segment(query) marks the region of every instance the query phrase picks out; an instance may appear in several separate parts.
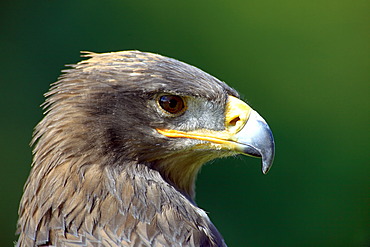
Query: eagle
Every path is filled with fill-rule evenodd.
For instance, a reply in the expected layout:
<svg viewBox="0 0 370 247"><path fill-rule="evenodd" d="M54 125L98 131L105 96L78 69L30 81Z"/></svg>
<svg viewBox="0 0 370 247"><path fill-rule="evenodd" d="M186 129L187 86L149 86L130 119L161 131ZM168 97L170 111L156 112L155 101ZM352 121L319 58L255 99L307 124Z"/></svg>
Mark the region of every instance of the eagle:
<svg viewBox="0 0 370 247"><path fill-rule="evenodd" d="M223 82L195 67L171 58L156 54L137 51L121 51L106 53L84 52L82 56L88 58L66 69L45 95L44 116L35 128L31 144L34 148L32 166L20 203L17 230L19 238L15 246L227 246L222 237L205 212L195 202L195 179L202 165L213 159L241 154L262 158L262 172L267 173L274 160L274 139L268 124L260 115L241 99L238 92Z"/></svg>

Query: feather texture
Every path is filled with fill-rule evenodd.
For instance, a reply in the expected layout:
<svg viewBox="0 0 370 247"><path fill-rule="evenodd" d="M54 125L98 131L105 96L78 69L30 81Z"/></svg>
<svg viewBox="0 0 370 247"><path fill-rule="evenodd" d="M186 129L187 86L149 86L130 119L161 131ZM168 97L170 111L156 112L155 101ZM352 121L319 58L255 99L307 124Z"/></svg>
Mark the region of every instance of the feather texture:
<svg viewBox="0 0 370 247"><path fill-rule="evenodd" d="M25 187L19 210L18 232L20 236L16 246L225 246L223 239L211 222L205 212L195 205L193 188L196 174L203 163L222 155L183 147L194 143L177 143L156 133L154 127L170 127L222 129L224 105L228 94L238 96L235 91L219 80L192 66L154 54L130 51L102 54L86 53L91 58L76 65L65 73L46 95L45 116L36 127L33 140L34 148L33 166ZM199 110L206 120L198 121L199 117L187 113L177 119L163 117L162 113L156 110L155 96L160 93L173 93L193 97Z"/></svg>

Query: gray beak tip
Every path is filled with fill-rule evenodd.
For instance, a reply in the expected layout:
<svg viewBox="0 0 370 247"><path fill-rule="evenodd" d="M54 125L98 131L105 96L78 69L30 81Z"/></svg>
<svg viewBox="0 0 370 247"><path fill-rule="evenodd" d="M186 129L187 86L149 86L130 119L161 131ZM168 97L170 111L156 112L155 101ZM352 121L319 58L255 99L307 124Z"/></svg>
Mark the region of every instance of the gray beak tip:
<svg viewBox="0 0 370 247"><path fill-rule="evenodd" d="M263 174L267 174L271 167L273 162L273 159L269 159L271 160L263 160L262 163L262 170Z"/></svg>
<svg viewBox="0 0 370 247"><path fill-rule="evenodd" d="M270 130L270 146L269 148L264 150L266 152L262 153L262 170L263 174L267 174L271 167L273 163L274 159L275 146L274 139L272 135L272 133Z"/></svg>
<svg viewBox="0 0 370 247"><path fill-rule="evenodd" d="M262 158L262 170L263 174L267 173L271 167L274 159L275 145L273 136L271 130L265 120L256 112L253 110L248 121L242 130L238 134L238 142L242 144L243 149L243 153L249 155Z"/></svg>

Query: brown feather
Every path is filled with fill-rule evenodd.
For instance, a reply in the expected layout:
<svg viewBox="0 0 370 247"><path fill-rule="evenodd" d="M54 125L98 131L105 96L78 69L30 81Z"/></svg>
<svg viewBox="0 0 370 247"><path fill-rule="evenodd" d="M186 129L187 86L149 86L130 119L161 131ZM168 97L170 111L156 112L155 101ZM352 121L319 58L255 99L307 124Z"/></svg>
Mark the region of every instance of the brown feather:
<svg viewBox="0 0 370 247"><path fill-rule="evenodd" d="M238 95L235 91L215 78L189 65L154 54L130 51L104 54L87 53L83 56L91 58L73 66L52 87L46 95L45 110L45 118L36 126L33 139L34 155L31 172L25 186L19 210L18 232L20 236L16 246L225 246L224 241L203 210L199 209L194 202L194 184L196 175L202 164L216 157L215 153L193 153L189 150L182 152L178 151L182 146L160 136L154 131L153 126L169 127L178 124L174 118L170 123L155 112L150 104L152 95L163 92L183 94L205 99L213 104L215 109L214 114L222 113L227 94ZM222 118L212 128L220 128L223 122Z"/></svg>

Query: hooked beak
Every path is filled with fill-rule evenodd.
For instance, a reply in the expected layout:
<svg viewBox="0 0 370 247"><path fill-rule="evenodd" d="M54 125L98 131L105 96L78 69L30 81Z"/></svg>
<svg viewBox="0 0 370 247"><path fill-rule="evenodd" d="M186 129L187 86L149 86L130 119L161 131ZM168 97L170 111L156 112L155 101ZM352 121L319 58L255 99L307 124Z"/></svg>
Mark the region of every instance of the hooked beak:
<svg viewBox="0 0 370 247"><path fill-rule="evenodd" d="M244 127L236 134L237 146L240 151L244 154L256 157L262 157L262 171L265 175L267 173L272 165L274 157L274 151L275 147L274 140L271 130L266 122L256 111L252 110L248 120Z"/></svg>
<svg viewBox="0 0 370 247"><path fill-rule="evenodd" d="M238 153L255 157L262 157L262 171L265 175L272 165L274 157L274 151L275 147L273 135L267 123L260 115L244 102L237 98L229 95L225 110L225 130L217 131L202 129L185 132L186 131L157 129L159 133L167 137L176 138L189 138L207 141L209 148L214 148L232 151L234 153Z"/></svg>

